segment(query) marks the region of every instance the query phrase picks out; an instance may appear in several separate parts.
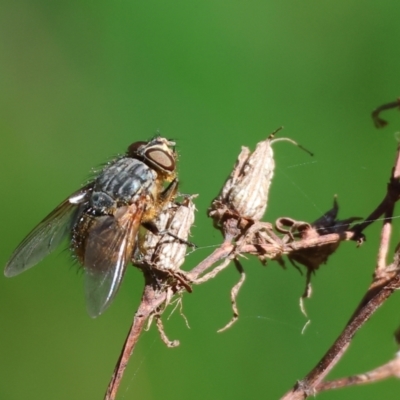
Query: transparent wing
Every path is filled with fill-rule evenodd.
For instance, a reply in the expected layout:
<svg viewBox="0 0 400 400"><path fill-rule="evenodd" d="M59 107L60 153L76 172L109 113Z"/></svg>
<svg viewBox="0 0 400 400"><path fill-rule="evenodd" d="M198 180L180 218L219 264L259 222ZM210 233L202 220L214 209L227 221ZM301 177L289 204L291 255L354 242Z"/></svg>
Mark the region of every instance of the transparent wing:
<svg viewBox="0 0 400 400"><path fill-rule="evenodd" d="M14 251L5 268L4 274L8 277L15 276L32 267L53 251L62 241L70 231L75 219L80 204L87 200L87 193L92 188L90 184L73 194L56 208L29 233Z"/></svg>
<svg viewBox="0 0 400 400"><path fill-rule="evenodd" d="M130 260L135 244L143 212L143 206L139 202L123 209L117 210L116 215L108 215L96 217L90 228L86 243L83 263L85 272L85 289L87 309L90 316L94 318L101 314L109 305L114 298L118 290L124 274L127 265Z"/></svg>

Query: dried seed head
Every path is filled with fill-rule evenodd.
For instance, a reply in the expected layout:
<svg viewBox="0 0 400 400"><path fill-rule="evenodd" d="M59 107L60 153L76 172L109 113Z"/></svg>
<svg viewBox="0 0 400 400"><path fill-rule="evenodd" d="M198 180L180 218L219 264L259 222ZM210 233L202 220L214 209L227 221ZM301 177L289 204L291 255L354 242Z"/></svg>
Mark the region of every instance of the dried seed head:
<svg viewBox="0 0 400 400"><path fill-rule="evenodd" d="M240 174L232 179L232 176L223 189L222 194L238 213L240 216L251 219L260 220L264 215L267 205L269 189L273 176L275 165L271 144L271 140L268 139L259 143L253 153L249 155L240 170ZM247 148L245 152L242 150L241 155L250 152Z"/></svg>
<svg viewBox="0 0 400 400"><path fill-rule="evenodd" d="M142 262L152 266L160 270L178 270L183 263L185 258L187 245L185 242L188 238L190 233L190 229L194 222L194 215L195 207L192 201L193 196L186 196L181 204L173 203L169 203L165 209L159 214L155 221L157 227L161 234L154 234L148 230L141 247L141 250L144 255Z"/></svg>
<svg viewBox="0 0 400 400"><path fill-rule="evenodd" d="M275 165L271 145L274 141L272 135L265 140L258 143L254 152L252 154L247 147L243 147L239 155L234 169L225 184L219 196L214 200L210 210L210 216L220 220L222 209L229 210L235 212L241 217L255 220L259 220L263 217L267 204L269 189L273 175Z"/></svg>
<svg viewBox="0 0 400 400"><path fill-rule="evenodd" d="M274 132L265 140L258 143L253 154L247 147L243 147L239 155L234 169L226 182L219 195L213 202L209 210L209 214L218 224L227 213L233 214L243 219L260 220L264 215L267 205L269 189L273 176L275 165L273 157L272 144L277 141L288 141L312 155L313 154L289 138L282 138L274 139L274 134L283 128L280 128Z"/></svg>

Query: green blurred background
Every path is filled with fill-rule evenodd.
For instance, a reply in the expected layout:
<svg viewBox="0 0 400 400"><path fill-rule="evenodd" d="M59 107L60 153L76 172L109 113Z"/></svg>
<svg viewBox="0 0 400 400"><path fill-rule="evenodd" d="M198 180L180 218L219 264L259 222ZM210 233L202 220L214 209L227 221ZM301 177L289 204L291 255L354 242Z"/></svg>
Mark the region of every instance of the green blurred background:
<svg viewBox="0 0 400 400"><path fill-rule="evenodd" d="M391 124L382 131L375 130L369 115L373 108L400 96L400 4L392 1L209 1L16 1L0 5L0 148L2 192L1 201L1 261L3 265L24 235L62 200L86 181L92 168L123 152L131 142L150 138L157 130L178 143L181 192L200 194L196 202L198 210L193 239L201 248L188 257L184 269L190 269L222 241L205 212L230 170L242 145L253 146L276 128L284 124L283 135L295 139L316 153L314 159L285 142L275 145L277 166L266 217L270 222L283 215L311 222L331 207L334 193L339 195L340 217L366 216L383 197L397 145L393 133L400 127L400 117L396 111L385 114ZM177 349L166 349L154 328L143 334L123 380L118 399L277 399L316 364L346 323L368 284L374 267L380 223L367 230L368 242L360 249L346 242L313 280L314 294L306 305L312 323L302 335L301 330L306 321L297 304L305 281L292 266L284 271L274 262L263 268L254 258L243 261L248 277L239 297L240 320L222 335L215 332L231 318L229 292L239 276L233 267L184 297L184 311L192 328L188 330L177 312L164 325L169 336L182 342ZM140 272L130 267L115 302L100 319L92 320L86 315L81 275L66 251L61 249L31 270L14 279L0 278L0 400L32 399L101 399L140 298L143 282ZM330 377L337 377L367 371L390 359L397 350L391 335L399 323L400 298L396 294L358 334L350 349ZM392 378L382 383L321 394L320 399L371 399L397 397L400 383ZM395 222L394 243L399 241L399 225Z"/></svg>

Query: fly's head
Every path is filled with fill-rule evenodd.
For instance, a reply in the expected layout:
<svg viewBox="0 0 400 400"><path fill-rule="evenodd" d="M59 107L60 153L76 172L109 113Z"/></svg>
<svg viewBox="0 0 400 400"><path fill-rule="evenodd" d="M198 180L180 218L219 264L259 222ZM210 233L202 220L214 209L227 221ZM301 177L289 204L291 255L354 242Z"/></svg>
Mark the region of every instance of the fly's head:
<svg viewBox="0 0 400 400"><path fill-rule="evenodd" d="M158 136L148 142L135 142L128 147L127 156L138 159L157 172L160 179L161 180L170 182L174 180L176 176L176 168L177 154L175 150L175 143L164 138Z"/></svg>

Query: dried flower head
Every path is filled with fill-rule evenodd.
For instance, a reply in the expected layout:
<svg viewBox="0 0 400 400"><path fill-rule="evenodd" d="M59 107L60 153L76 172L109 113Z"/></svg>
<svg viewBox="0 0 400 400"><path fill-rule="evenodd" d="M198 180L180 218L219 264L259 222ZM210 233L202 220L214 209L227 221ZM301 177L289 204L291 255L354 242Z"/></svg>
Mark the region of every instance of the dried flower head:
<svg viewBox="0 0 400 400"><path fill-rule="evenodd" d="M187 240L190 234L190 229L194 222L194 217L195 207L192 201L193 196L186 196L181 203L176 203L170 202L158 216L155 223L159 231L158 235L148 231L141 246L141 251L144 255L140 263L145 263L160 270L170 270L174 271L178 270L183 263L185 258L187 245Z"/></svg>
<svg viewBox="0 0 400 400"><path fill-rule="evenodd" d="M350 227L353 222L363 218L353 217L343 220L337 220L339 208L336 196L335 195L334 200L333 208L327 212L311 224L300 221L295 221L289 218L281 218L276 221L277 230L283 233L287 233L287 240L294 240L294 238L299 238L303 240L315 240L325 235L333 233L341 234L346 232ZM340 240L336 242L310 247L297 250L290 253L289 258L292 262L297 262L305 266L311 271L318 269L321 264L325 264L330 256L336 251L340 244Z"/></svg>
<svg viewBox="0 0 400 400"><path fill-rule="evenodd" d="M298 144L290 139L286 138L282 138L274 139L274 135L280 128L272 134L265 140L258 143L253 153L246 147L242 147L235 166L230 176L226 182L219 195L213 202L209 214L212 217L217 221L222 219L223 215L227 212L236 214L241 218L251 219L256 221L262 218L266 210L270 185L272 180L275 166L273 155L273 151L271 146L274 142L283 140L291 142L298 146Z"/></svg>

